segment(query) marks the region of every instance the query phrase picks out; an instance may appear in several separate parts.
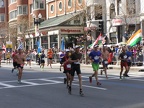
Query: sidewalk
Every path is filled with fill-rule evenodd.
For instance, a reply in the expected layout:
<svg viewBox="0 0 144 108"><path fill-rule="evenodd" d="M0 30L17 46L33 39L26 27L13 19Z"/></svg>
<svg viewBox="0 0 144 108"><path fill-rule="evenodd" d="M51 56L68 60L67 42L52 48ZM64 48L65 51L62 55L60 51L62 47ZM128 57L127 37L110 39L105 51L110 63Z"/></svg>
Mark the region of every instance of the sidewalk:
<svg viewBox="0 0 144 108"><path fill-rule="evenodd" d="M144 71L144 65L142 66L133 66L132 65L131 70ZM118 69L119 70L120 69L120 65L108 65L108 69ZM81 64L81 68L82 67L92 68L91 64ZM52 65L56 66L57 67L58 66L59 68L60 64L61 63L53 63ZM32 65L36 65L39 66L38 63L37 63L34 61L32 61ZM2 64L6 64L7 63L2 61ZM102 65L100 65L100 69L102 69ZM47 65L46 63L45 65Z"/></svg>

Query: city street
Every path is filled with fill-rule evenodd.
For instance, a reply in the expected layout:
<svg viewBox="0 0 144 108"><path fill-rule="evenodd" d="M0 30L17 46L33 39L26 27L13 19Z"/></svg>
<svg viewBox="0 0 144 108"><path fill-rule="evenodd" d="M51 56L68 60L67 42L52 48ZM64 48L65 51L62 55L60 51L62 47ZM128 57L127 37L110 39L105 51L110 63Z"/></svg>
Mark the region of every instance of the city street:
<svg viewBox="0 0 144 108"><path fill-rule="evenodd" d="M92 73L92 69L89 67L82 67L82 75L83 85L84 97L81 97L79 94L78 78L76 76L73 83L72 90L72 95L68 94L68 92L66 88L66 86L63 82L63 80L65 76L62 72L63 71L59 71L59 65L57 64L53 65L53 68L46 67L44 71L41 70L38 65L33 65L32 69L27 66L25 66L23 74L22 83L23 84L17 84L17 79L16 72L12 73L11 72L12 64L2 64L2 66L0 69L0 95L1 99L0 104L0 108L143 108L144 106L144 102L143 104L144 99L143 95L144 87L144 74L143 72L139 72L135 70L131 70L129 74L130 76L131 77L121 80L119 80L119 70L117 69L109 69L108 71L109 79L106 79L104 74L102 75L99 74L99 79L102 84L101 86L96 86L96 83L94 77L92 83L89 83L89 79L88 78Z"/></svg>

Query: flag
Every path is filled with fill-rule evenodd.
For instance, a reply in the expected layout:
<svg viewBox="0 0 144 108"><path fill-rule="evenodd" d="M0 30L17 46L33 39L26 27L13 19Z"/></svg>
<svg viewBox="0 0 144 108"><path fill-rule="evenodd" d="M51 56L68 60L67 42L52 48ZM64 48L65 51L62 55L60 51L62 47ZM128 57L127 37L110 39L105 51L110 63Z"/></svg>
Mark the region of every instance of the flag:
<svg viewBox="0 0 144 108"><path fill-rule="evenodd" d="M126 43L126 44L130 46L134 46L139 42L142 40L142 30L140 28L137 32L132 35Z"/></svg>
<svg viewBox="0 0 144 108"><path fill-rule="evenodd" d="M61 50L64 51L65 49L65 41L63 36L61 43Z"/></svg>
<svg viewBox="0 0 144 108"><path fill-rule="evenodd" d="M23 43L21 41L17 49L23 49Z"/></svg>
<svg viewBox="0 0 144 108"><path fill-rule="evenodd" d="M40 40L38 40L37 43L37 48L38 46L37 53L39 53L41 52L41 47Z"/></svg>
<svg viewBox="0 0 144 108"><path fill-rule="evenodd" d="M98 37L95 41L91 46L92 49L94 46L94 45L99 44L103 43L102 42L102 34L100 33Z"/></svg>
<svg viewBox="0 0 144 108"><path fill-rule="evenodd" d="M3 44L2 50L3 48L3 53L7 52L6 51L6 46Z"/></svg>

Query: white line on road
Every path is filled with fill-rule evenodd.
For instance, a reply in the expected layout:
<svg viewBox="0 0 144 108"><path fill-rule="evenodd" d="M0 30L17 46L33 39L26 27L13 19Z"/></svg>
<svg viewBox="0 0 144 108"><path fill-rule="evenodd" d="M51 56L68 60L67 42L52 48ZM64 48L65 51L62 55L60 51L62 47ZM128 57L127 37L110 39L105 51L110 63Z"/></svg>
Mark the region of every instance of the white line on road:
<svg viewBox="0 0 144 108"><path fill-rule="evenodd" d="M47 79L38 79L40 80L47 81L55 83L62 83L62 81L51 80Z"/></svg>
<svg viewBox="0 0 144 108"><path fill-rule="evenodd" d="M27 84L34 85L40 85L38 83L30 82L23 80L22 82Z"/></svg>
<svg viewBox="0 0 144 108"><path fill-rule="evenodd" d="M9 84L1 83L0 81L0 85L8 87L16 87L14 86Z"/></svg>
<svg viewBox="0 0 144 108"><path fill-rule="evenodd" d="M81 85L84 87L97 89L104 90L108 90L106 88L98 87L91 86L85 85ZM71 84L74 85L79 86L79 84Z"/></svg>

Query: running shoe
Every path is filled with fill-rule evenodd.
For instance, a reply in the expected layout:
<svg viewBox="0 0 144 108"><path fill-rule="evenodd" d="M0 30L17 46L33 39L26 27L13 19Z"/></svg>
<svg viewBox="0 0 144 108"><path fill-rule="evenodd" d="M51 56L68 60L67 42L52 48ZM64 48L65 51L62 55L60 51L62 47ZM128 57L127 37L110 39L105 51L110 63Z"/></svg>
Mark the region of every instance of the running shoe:
<svg viewBox="0 0 144 108"><path fill-rule="evenodd" d="M68 89L68 93L71 94L71 86L69 86Z"/></svg>
<svg viewBox="0 0 144 108"><path fill-rule="evenodd" d="M120 75L120 80L122 80L122 77Z"/></svg>
<svg viewBox="0 0 144 108"><path fill-rule="evenodd" d="M92 77L90 75L89 80L89 82L92 83Z"/></svg>
<svg viewBox="0 0 144 108"><path fill-rule="evenodd" d="M21 80L18 80L18 84L21 84Z"/></svg>
<svg viewBox="0 0 144 108"><path fill-rule="evenodd" d="M13 73L14 69L13 68L11 72Z"/></svg>
<svg viewBox="0 0 144 108"><path fill-rule="evenodd" d="M67 79L65 77L64 80L64 84L66 84Z"/></svg>
<svg viewBox="0 0 144 108"><path fill-rule="evenodd" d="M97 85L100 86L102 84L99 82L97 82Z"/></svg>
<svg viewBox="0 0 144 108"><path fill-rule="evenodd" d="M79 94L81 95L79 96L84 96L84 94L81 88Z"/></svg>

